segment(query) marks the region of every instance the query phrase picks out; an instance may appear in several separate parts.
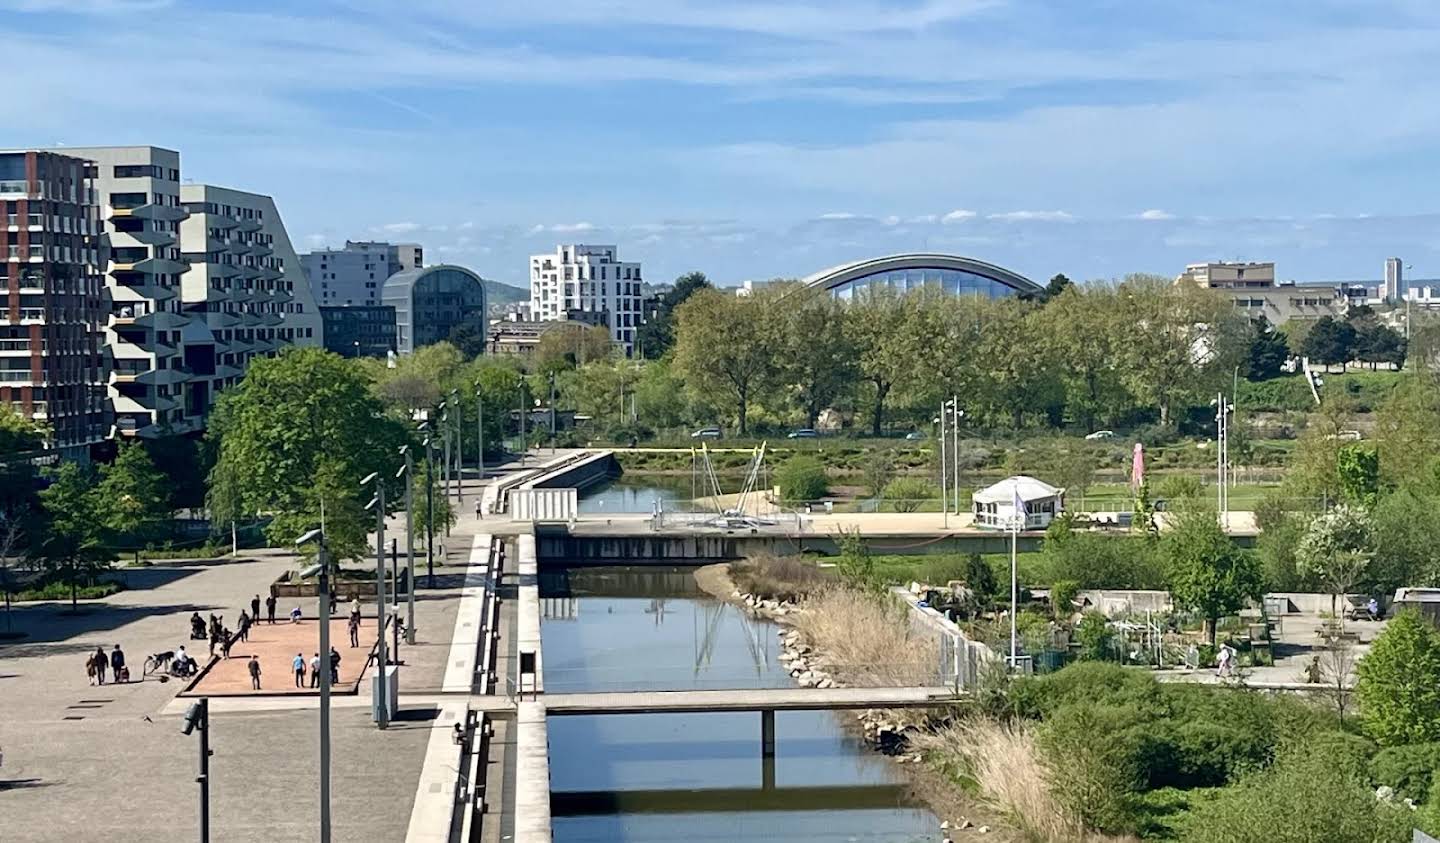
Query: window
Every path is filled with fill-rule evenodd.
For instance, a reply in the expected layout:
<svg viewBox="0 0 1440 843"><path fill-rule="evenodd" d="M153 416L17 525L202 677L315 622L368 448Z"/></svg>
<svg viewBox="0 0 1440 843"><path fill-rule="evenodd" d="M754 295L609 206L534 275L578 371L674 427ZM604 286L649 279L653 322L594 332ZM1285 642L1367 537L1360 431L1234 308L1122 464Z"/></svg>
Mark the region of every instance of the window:
<svg viewBox="0 0 1440 843"><path fill-rule="evenodd" d="M115 165L114 170L114 178L134 178L143 177L164 178L162 167L154 165Z"/></svg>

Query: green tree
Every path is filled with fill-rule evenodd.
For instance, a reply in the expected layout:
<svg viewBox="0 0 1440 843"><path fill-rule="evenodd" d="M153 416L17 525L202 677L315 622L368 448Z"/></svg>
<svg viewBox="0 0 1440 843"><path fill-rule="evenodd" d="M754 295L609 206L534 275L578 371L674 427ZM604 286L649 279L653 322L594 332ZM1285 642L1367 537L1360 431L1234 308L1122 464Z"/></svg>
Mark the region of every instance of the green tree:
<svg viewBox="0 0 1440 843"><path fill-rule="evenodd" d="M1365 579L1372 593L1386 594L1401 586L1440 583L1440 520L1423 515L1440 511L1440 495L1422 489L1402 488L1382 498L1371 513L1374 554Z"/></svg>
<svg viewBox="0 0 1440 843"><path fill-rule="evenodd" d="M8 403L2 403L0 407L0 456L36 450L42 447L49 432L46 427L19 413Z"/></svg>
<svg viewBox="0 0 1440 843"><path fill-rule="evenodd" d="M615 345L607 327L598 325L592 326L577 322L558 322L547 328L537 342L533 358L537 367L544 371L582 366L590 362L607 358L615 354Z"/></svg>
<svg viewBox="0 0 1440 843"><path fill-rule="evenodd" d="M1135 400L1125 384L1124 371L1128 326L1124 324L1119 295L1114 287L1106 284L1089 284L1084 288L1070 287L1045 306L1039 323L1040 335L1030 340L1047 343L1063 386L1067 413L1088 430L1122 416L1134 409Z"/></svg>
<svg viewBox="0 0 1440 843"><path fill-rule="evenodd" d="M1245 368L1246 377L1252 380L1261 380L1276 377L1283 373L1283 367L1290 357L1290 351L1283 334L1262 318L1251 323L1251 336Z"/></svg>
<svg viewBox="0 0 1440 843"><path fill-rule="evenodd" d="M329 508L363 504L360 479L375 471L389 486L389 500L398 500L400 488L394 477L399 460L399 447L411 440L404 423L386 415L360 368L337 356L314 348L288 348L276 357L254 361L241 383L220 395L207 437L218 443L218 460L211 474L210 506L216 523L226 523L243 513L264 513L278 516L267 532L272 543L288 545L299 533L290 532L297 517L316 519L305 526L317 526L319 499L314 489L322 470L335 477L334 491L346 500L326 501L328 520Z"/></svg>
<svg viewBox="0 0 1440 843"><path fill-rule="evenodd" d="M1356 339L1355 328L1347 322L1337 320L1329 316L1322 316L1315 322L1306 335L1301 353L1312 361L1329 367L1334 364L1344 365L1354 358Z"/></svg>
<svg viewBox="0 0 1440 843"><path fill-rule="evenodd" d="M640 423L654 429L676 428L685 424L688 418L683 380L676 375L668 360L648 361L640 371L632 387L634 409Z"/></svg>
<svg viewBox="0 0 1440 843"><path fill-rule="evenodd" d="M1254 557L1238 548L1219 526L1213 513L1187 512L1179 515L1173 527L1160 539L1171 592L1177 606L1197 613L1205 619L1205 635L1214 644L1216 621L1243 608L1248 601L1259 599L1263 591L1263 577Z"/></svg>
<svg viewBox="0 0 1440 843"><path fill-rule="evenodd" d="M1380 364L1385 364L1389 367L1398 367L1403 365L1407 352L1406 340L1394 329L1386 325L1376 323L1357 328L1354 346L1355 356L1360 360L1371 364L1372 372Z"/></svg>
<svg viewBox="0 0 1440 843"><path fill-rule="evenodd" d="M1369 652L1356 666L1356 690L1366 731L1377 741L1386 745L1400 745L1440 740L1440 633L1416 611L1408 610L1397 614L1376 639Z"/></svg>
<svg viewBox="0 0 1440 843"><path fill-rule="evenodd" d="M1064 273L1056 273L1049 281L1044 289L1035 298L1040 304L1045 304L1053 300L1067 290L1075 288L1073 283Z"/></svg>
<svg viewBox="0 0 1440 843"><path fill-rule="evenodd" d="M966 584L972 591L979 606L984 610L992 606L1000 594L1001 589L993 569L979 553L971 553L966 556L965 571Z"/></svg>
<svg viewBox="0 0 1440 843"><path fill-rule="evenodd" d="M883 493L885 488L895 476L895 456L893 451L876 449L868 454L862 467L862 472L869 494L873 497L880 497Z"/></svg>
<svg viewBox="0 0 1440 843"><path fill-rule="evenodd" d="M675 311L696 292L713 288L703 272L693 271L679 276L671 289L659 297L654 313L648 316L636 333L636 348L644 358L659 359L674 345Z"/></svg>
<svg viewBox="0 0 1440 843"><path fill-rule="evenodd" d="M1343 504L1316 517L1310 524L1296 548L1296 559L1302 574L1316 578L1332 596L1331 611L1335 615L1337 597L1348 593L1364 577L1372 557L1370 517L1363 509Z"/></svg>
<svg viewBox="0 0 1440 843"><path fill-rule="evenodd" d="M869 551L869 547L859 529L842 529L837 539L839 554L837 567L842 577L853 586L868 587L873 586L873 575L874 561Z"/></svg>
<svg viewBox="0 0 1440 843"><path fill-rule="evenodd" d="M171 514L166 478L155 466L145 448L138 444L120 444L114 463L101 468L96 494L102 507L103 523L108 530L135 543L135 559L139 560L139 547L169 526Z"/></svg>
<svg viewBox="0 0 1440 843"><path fill-rule="evenodd" d="M893 390L910 384L924 367L927 352L924 347L927 341L933 349L936 342L935 332L924 330L921 313L928 305L927 297L920 293L902 296L885 288L870 290L850 302L845 312L845 328L856 351L860 378L870 386L871 434L880 437L885 418L886 404Z"/></svg>
<svg viewBox="0 0 1440 843"><path fill-rule="evenodd" d="M749 296L737 296L712 289L703 289L688 298L675 312L676 334L674 365L691 389L717 398L733 407L740 435L748 434L750 405L764 392L775 371L775 357L769 341L772 335L765 327L773 306L772 296L761 291Z"/></svg>
<svg viewBox="0 0 1440 843"><path fill-rule="evenodd" d="M78 585L90 583L115 560L115 556L103 542L101 533L105 512L92 470L73 462L65 462L54 472L51 484L39 494L44 511L43 537L39 543L37 556L51 576L71 587L72 610L76 606Z"/></svg>
<svg viewBox="0 0 1440 843"><path fill-rule="evenodd" d="M1345 501L1367 508L1374 506L1379 497L1379 455L1373 444L1350 443L1339 450L1337 462L1337 472L1342 497Z"/></svg>
<svg viewBox="0 0 1440 843"><path fill-rule="evenodd" d="M464 357L472 359L485 353L487 346L487 326L484 318L475 318L453 327L447 340L452 345L457 348Z"/></svg>
<svg viewBox="0 0 1440 843"><path fill-rule="evenodd" d="M807 427L814 427L821 412L850 394L856 379L857 370L855 349L844 324L844 304L829 296L806 296L802 290L790 294L800 299L795 306L784 309L772 324L779 333L774 342L781 371L779 376L794 402L804 415Z"/></svg>
<svg viewBox="0 0 1440 843"><path fill-rule="evenodd" d="M273 543L286 545L308 530L323 525L330 558L336 568L343 559L362 560L374 552L367 539L375 517L364 509L364 503L356 493L360 486L345 462L323 457L318 464L311 482L301 493L300 500L294 507L277 513L267 529L267 534ZM313 545L301 549L301 554L307 557L315 551Z"/></svg>
<svg viewBox="0 0 1440 843"><path fill-rule="evenodd" d="M883 496L896 512L917 512L938 494L938 489L929 481L915 476L900 476L892 480L884 487Z"/></svg>
<svg viewBox="0 0 1440 843"><path fill-rule="evenodd" d="M1373 437L1379 455L1381 486L1411 486L1434 483L1440 475L1440 407L1440 379L1430 372L1402 374L1393 390L1377 409Z"/></svg>
<svg viewBox="0 0 1440 843"><path fill-rule="evenodd" d="M1060 452L1054 466L1055 480L1069 493L1078 496L1080 510L1085 511L1085 493L1094 483L1099 464L1096 453L1092 449L1081 446L1071 446Z"/></svg>
<svg viewBox="0 0 1440 843"><path fill-rule="evenodd" d="M815 501L828 495L828 480L824 467L817 458L806 455L798 455L792 457L780 466L776 473L776 479L782 501L793 502Z"/></svg>

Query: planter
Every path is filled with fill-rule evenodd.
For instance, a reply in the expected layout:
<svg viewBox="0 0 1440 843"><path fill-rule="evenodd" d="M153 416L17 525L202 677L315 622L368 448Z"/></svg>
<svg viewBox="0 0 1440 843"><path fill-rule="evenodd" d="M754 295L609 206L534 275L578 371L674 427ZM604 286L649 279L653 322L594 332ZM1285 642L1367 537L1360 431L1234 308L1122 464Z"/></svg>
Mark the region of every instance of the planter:
<svg viewBox="0 0 1440 843"><path fill-rule="evenodd" d="M318 596L318 584L316 580L292 580L293 572L286 571L269 587L270 594L278 599L285 598L314 597ZM331 589L339 601L347 601L353 596L374 598L377 592L375 579L340 579L331 577ZM406 594L405 579L401 577L396 591L401 595ZM387 583L387 595L392 593L391 583Z"/></svg>

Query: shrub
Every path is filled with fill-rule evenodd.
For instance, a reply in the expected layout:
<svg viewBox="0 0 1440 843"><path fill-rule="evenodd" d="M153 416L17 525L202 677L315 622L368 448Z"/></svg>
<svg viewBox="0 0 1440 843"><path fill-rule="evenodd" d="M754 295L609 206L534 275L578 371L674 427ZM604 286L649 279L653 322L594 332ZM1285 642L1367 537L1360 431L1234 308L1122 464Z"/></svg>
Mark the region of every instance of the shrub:
<svg viewBox="0 0 1440 843"><path fill-rule="evenodd" d="M829 572L798 556L779 556L766 552L752 554L745 559L729 564L729 573L737 588L746 593L754 594L763 598L781 600L797 600L836 580Z"/></svg>
<svg viewBox="0 0 1440 843"><path fill-rule="evenodd" d="M1109 739L1137 721L1140 714L1132 708L1081 703L1061 708L1044 721L1038 741L1050 771L1049 784L1056 800L1087 827L1110 832L1124 832L1136 826L1136 816L1132 800L1140 782L1132 749L1123 742Z"/></svg>
<svg viewBox="0 0 1440 843"><path fill-rule="evenodd" d="M1373 644L1370 653L1356 665L1356 691L1367 733L1384 746L1440 740L1440 633L1415 611L1403 611L1394 617Z"/></svg>
<svg viewBox="0 0 1440 843"><path fill-rule="evenodd" d="M817 458L805 455L797 455L786 461L776 472L776 478L782 500L790 501L813 501L825 497L828 492L828 483L824 467Z"/></svg>
<svg viewBox="0 0 1440 843"><path fill-rule="evenodd" d="M1394 788L1399 796L1411 798L1419 802L1429 793L1436 769L1440 767L1440 742L1425 743L1391 747L1382 750L1370 761L1369 772L1376 783Z"/></svg>
<svg viewBox="0 0 1440 843"><path fill-rule="evenodd" d="M1079 583L1073 580L1060 580L1053 583L1050 590L1050 598L1053 612L1057 618L1068 618L1074 611L1073 603L1080 590Z"/></svg>
<svg viewBox="0 0 1440 843"><path fill-rule="evenodd" d="M937 496L937 490L933 484L921 477L905 476L892 480L884 486L883 495L884 499L890 502L896 512L915 512L920 510L926 502Z"/></svg>
<svg viewBox="0 0 1440 843"><path fill-rule="evenodd" d="M1098 612L1086 612L1076 629L1076 639L1080 646L1079 656L1082 660L1097 661L1111 660L1112 656L1112 644L1114 636L1108 625L1107 617Z"/></svg>

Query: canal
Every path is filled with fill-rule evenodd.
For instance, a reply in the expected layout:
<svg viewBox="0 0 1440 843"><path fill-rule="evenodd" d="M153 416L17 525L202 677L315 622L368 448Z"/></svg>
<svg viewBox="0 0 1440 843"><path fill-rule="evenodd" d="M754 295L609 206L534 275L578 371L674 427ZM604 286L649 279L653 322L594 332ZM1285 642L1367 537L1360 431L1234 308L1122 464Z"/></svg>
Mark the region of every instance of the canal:
<svg viewBox="0 0 1440 843"><path fill-rule="evenodd" d="M554 840L564 841L939 841L936 817L911 802L894 765L845 732L838 715L822 712L777 713L775 759L761 761L759 713L620 715L550 718L549 734ZM712 598L697 587L692 568L618 568L548 569L540 575L546 692L788 687L794 684L779 662L777 627Z"/></svg>

